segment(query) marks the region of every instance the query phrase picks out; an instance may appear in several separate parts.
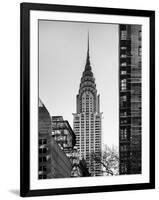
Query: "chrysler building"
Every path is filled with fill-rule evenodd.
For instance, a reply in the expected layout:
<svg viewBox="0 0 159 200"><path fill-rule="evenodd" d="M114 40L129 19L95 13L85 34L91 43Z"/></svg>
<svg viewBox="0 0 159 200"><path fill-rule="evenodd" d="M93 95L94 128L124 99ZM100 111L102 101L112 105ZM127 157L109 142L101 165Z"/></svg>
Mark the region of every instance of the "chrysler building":
<svg viewBox="0 0 159 200"><path fill-rule="evenodd" d="M97 176L102 175L101 168L102 170L101 165L100 163L95 161L95 159L92 159L92 155L94 155L99 158L101 154L102 142L102 129L101 124L102 118L102 114L100 111L100 97L97 93L96 85L94 76L91 68L89 50L89 34L88 36L88 41L87 54L85 68L82 75L78 93L76 97L76 113L73 114L74 119L73 120L73 127L76 137L76 143L79 150L80 155L80 159L85 159L87 164L88 169L92 176Z"/></svg>

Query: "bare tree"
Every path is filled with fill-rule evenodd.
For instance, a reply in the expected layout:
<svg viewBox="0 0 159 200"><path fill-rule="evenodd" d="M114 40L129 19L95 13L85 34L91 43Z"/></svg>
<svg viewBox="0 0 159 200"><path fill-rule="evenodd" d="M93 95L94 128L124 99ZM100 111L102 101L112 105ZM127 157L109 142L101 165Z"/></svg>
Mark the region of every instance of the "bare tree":
<svg viewBox="0 0 159 200"><path fill-rule="evenodd" d="M117 147L114 146L110 147L107 145L106 146L105 144L104 149L102 153L93 153L90 155L90 159L95 162L98 163L100 163L102 167L102 171L103 175L118 175L119 173L119 156L118 152Z"/></svg>

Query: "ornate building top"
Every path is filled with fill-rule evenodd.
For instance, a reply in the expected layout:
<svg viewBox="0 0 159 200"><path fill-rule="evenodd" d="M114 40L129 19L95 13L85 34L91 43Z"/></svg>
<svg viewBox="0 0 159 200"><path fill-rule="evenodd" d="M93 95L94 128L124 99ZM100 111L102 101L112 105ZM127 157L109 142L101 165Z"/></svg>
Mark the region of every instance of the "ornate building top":
<svg viewBox="0 0 159 200"><path fill-rule="evenodd" d="M89 47L89 33L88 36L88 41L87 54L86 63L84 71L82 75L81 80L79 92L79 94L83 93L83 91L88 90L92 91L93 93L97 91L95 91L96 89L95 78L94 79L93 74L90 62Z"/></svg>
<svg viewBox="0 0 159 200"><path fill-rule="evenodd" d="M89 34L88 32L88 37L87 54L85 68L82 74L81 81L79 89L79 93L77 96L77 113L87 112L86 111L86 110L90 112L99 112L99 103L97 95L97 91L95 82L95 78L94 78L91 66L90 60L89 43ZM89 99L89 103L90 102L88 106L86 106L87 99Z"/></svg>

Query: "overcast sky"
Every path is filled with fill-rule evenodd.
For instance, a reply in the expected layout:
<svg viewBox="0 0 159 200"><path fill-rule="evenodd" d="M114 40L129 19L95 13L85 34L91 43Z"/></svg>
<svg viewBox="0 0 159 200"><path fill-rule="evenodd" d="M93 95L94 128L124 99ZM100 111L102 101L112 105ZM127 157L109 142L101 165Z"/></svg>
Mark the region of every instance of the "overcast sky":
<svg viewBox="0 0 159 200"><path fill-rule="evenodd" d="M80 79L86 63L87 47L87 39L88 31L89 29L90 47L90 60L97 87L98 94L100 94L100 109L103 113L102 126L102 135L104 144L113 145L118 145L119 132L118 131L119 124L118 111L118 103L119 105L118 96L118 25L108 24L86 23L67 22L47 21L39 21L39 96L51 115L62 115L64 119L69 121L70 124L73 128L73 117L72 113L76 113L76 95L78 94Z"/></svg>

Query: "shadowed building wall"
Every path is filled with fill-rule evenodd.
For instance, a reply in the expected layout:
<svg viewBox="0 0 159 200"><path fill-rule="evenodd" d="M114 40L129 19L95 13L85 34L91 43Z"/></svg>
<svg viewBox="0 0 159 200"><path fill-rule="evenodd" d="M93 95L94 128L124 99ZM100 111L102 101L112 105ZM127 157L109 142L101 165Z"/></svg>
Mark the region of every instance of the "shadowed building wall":
<svg viewBox="0 0 159 200"><path fill-rule="evenodd" d="M59 178L70 177L71 175L72 165L69 159L66 155L60 148L56 142L52 137L52 132L51 119L50 115L48 111L42 102L39 99L39 124L38 122L39 130L39 158L38 156L39 160L38 166L39 164L38 178L40 179L55 178Z"/></svg>
<svg viewBox="0 0 159 200"><path fill-rule="evenodd" d="M52 162L51 163L51 174L53 174L53 177L56 178L60 178L71 177L72 163L71 163L69 158L68 158L64 152L64 151L61 150L59 146L53 138L52 137L51 144L51 158Z"/></svg>
<svg viewBox="0 0 159 200"><path fill-rule="evenodd" d="M141 25L119 25L119 61L120 65L119 69L120 93L119 91L120 99L120 108L119 117L120 121L119 126L119 149L120 165L119 174L140 174L141 172L141 116L142 112L141 107L142 107L141 102L142 97L141 90Z"/></svg>

